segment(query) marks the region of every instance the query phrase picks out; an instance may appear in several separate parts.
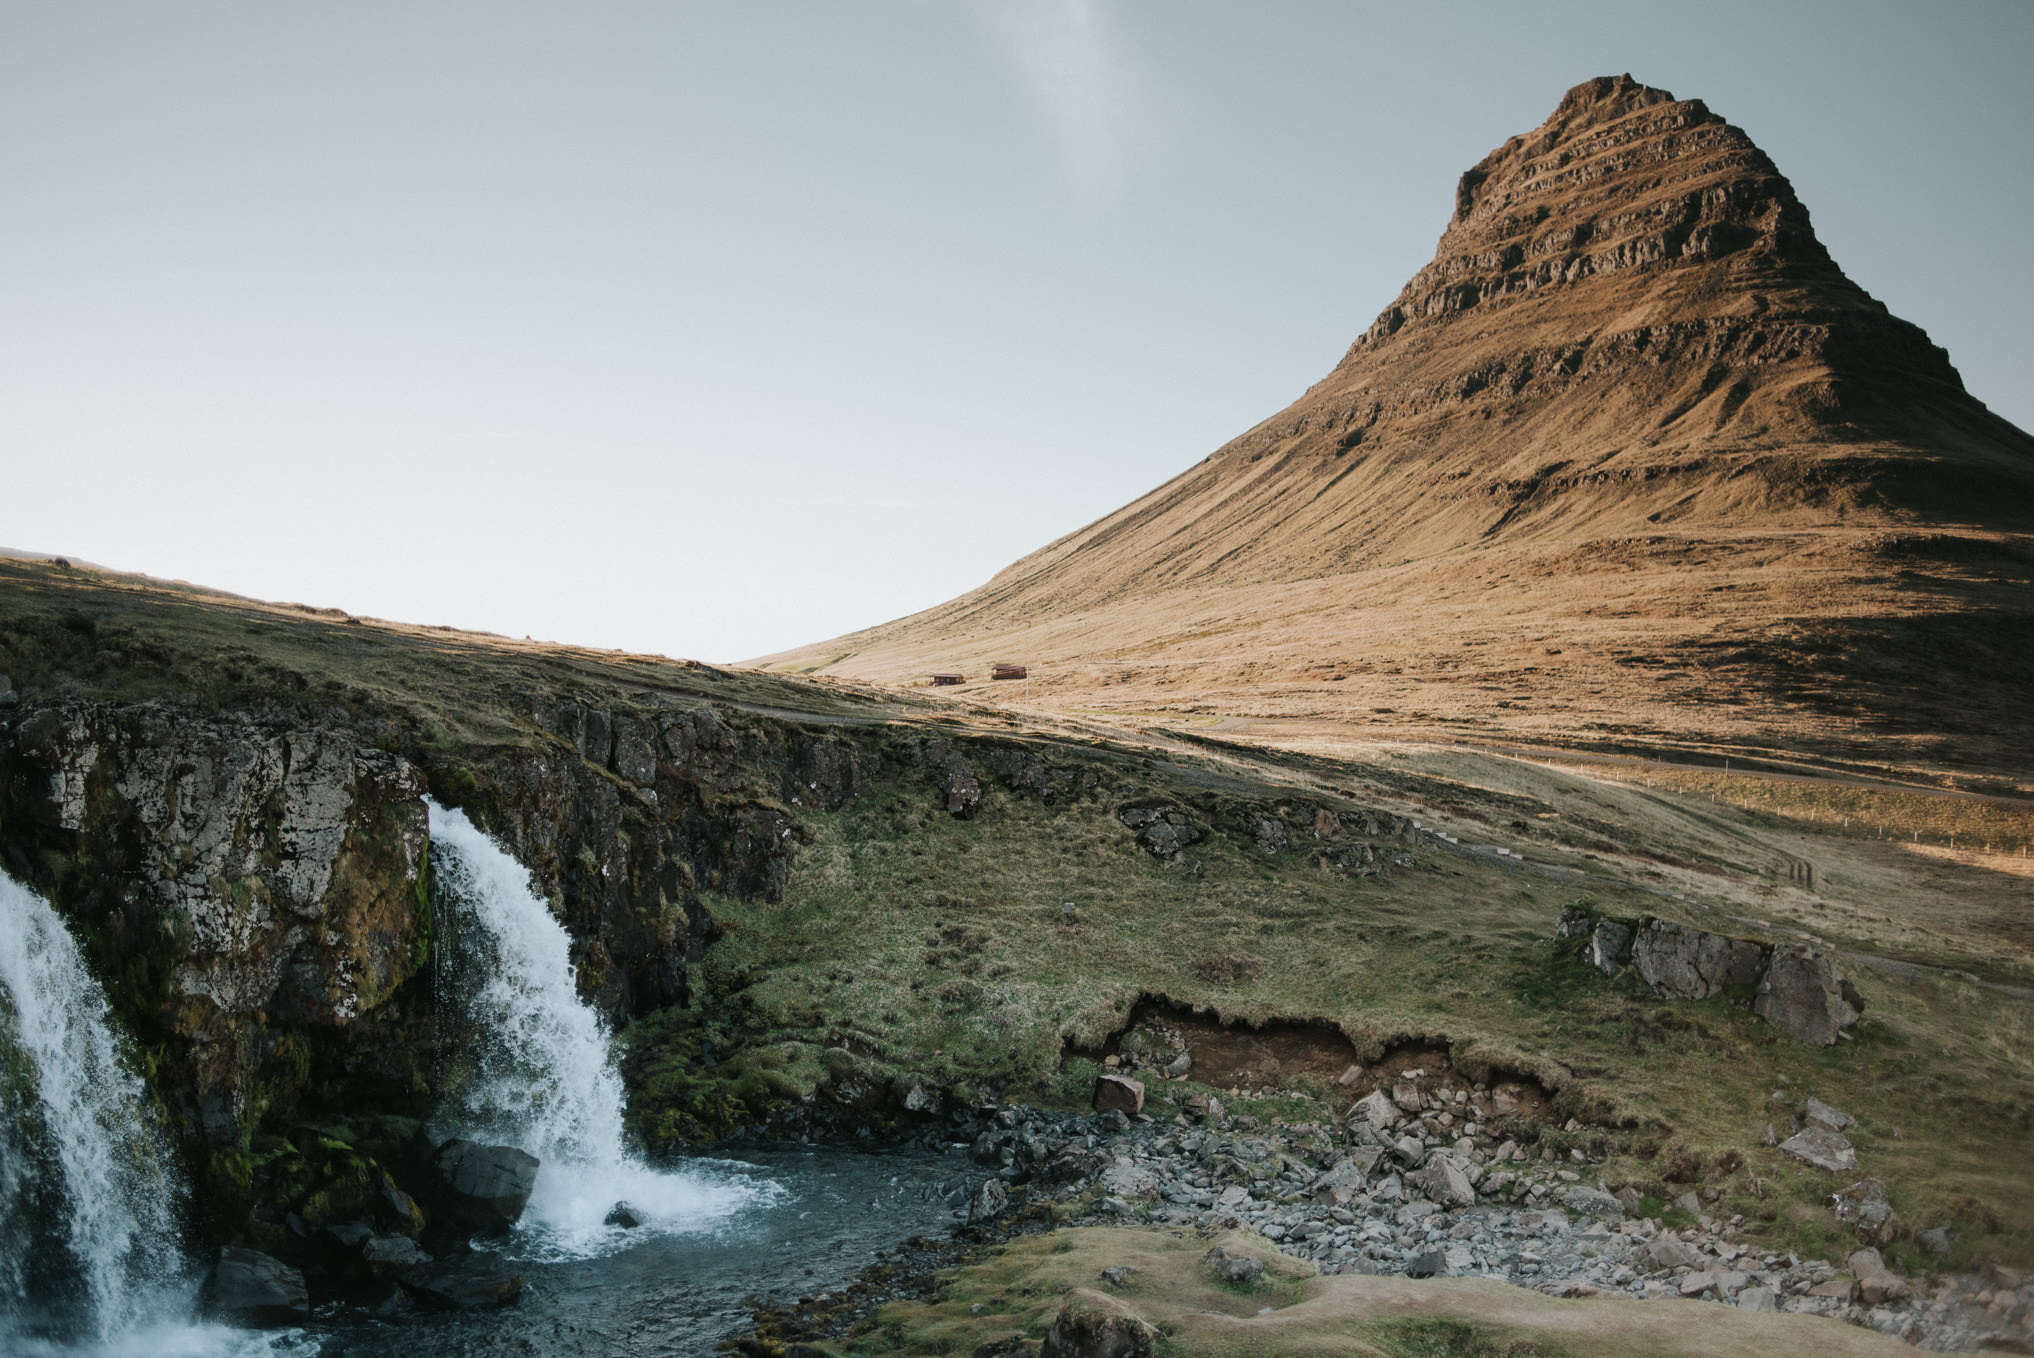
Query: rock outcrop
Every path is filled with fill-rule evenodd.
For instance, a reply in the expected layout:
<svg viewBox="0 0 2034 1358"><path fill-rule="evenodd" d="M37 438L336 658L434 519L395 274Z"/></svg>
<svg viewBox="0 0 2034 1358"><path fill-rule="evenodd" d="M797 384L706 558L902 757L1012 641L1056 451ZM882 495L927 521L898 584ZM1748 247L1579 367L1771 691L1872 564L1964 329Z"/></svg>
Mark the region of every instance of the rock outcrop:
<svg viewBox="0 0 2034 1358"><path fill-rule="evenodd" d="M1755 984L1767 966L1768 949L1751 940L1733 938L1654 919L1636 931L1631 946L1631 961L1640 976L1657 994L1672 998L1699 1000L1721 992L1727 987ZM1592 944L1592 958L1601 968L1604 949Z"/></svg>
<svg viewBox="0 0 2034 1358"><path fill-rule="evenodd" d="M265 719L253 713L196 714L175 704L61 702L22 709L11 732L0 732L0 815L7 819L9 869L47 887L68 915L85 923L114 1002L175 1040L169 1075L187 1122L215 1146L240 1143L259 1071L275 1052L274 1032L289 1024L325 1030L349 1027L392 996L423 965L432 932L424 879L428 832L424 775L415 765L339 726Z"/></svg>
<svg viewBox="0 0 2034 1358"><path fill-rule="evenodd" d="M1090 1288L1076 1288L1068 1294L1040 1349L1040 1358L1143 1358L1152 1353L1159 1336L1157 1329L1120 1300Z"/></svg>
<svg viewBox="0 0 2034 1358"><path fill-rule="evenodd" d="M18 571L0 600L0 866L49 900L80 941L122 1027L148 1055L150 1085L176 1134L201 1237L262 1250L360 1282L418 1267L400 1245L367 1246L375 1235L425 1239L424 1250L511 1222L530 1186L451 1192L409 1146L461 1068L468 1018L435 995L448 885L432 874L428 797L462 810L513 853L568 934L580 995L616 1024L656 1017L673 1061L700 1047L687 972L718 932L707 902L780 900L811 815L842 811L876 788L991 815L1013 797L1064 803L1101 795L1106 765L1032 742L755 711L707 696L722 680L702 667L661 661L659 684L642 687L623 665L561 682L550 658L502 657L487 640L356 627L289 607L192 598L188 591L65 579L54 597ZM767 1086L745 1103L684 1078L668 1082L682 1109L644 1099L630 1113L659 1148L728 1134L777 1097L804 1130L944 1112L946 1095L834 1040L819 1055L816 1089Z"/></svg>
<svg viewBox="0 0 2034 1358"><path fill-rule="evenodd" d="M1864 998L1822 951L1803 943L1767 944L1656 919L1624 921L1598 916L1577 904L1565 908L1556 923L1556 937L1581 943L1580 954L1605 975L1617 975L1627 963L1654 993L1671 999L1702 1000L1732 989L1754 989L1752 1007L1757 1015L1794 1039L1814 1045L1832 1046L1858 1022L1864 1010Z"/></svg>
<svg viewBox="0 0 2034 1358"><path fill-rule="evenodd" d="M1804 944L1782 944L1774 950L1771 961L1760 980L1753 1010L1769 1023L1798 1040L1817 1045L1833 1045L1840 1035L1856 1023L1863 1009L1862 999L1823 953Z"/></svg>

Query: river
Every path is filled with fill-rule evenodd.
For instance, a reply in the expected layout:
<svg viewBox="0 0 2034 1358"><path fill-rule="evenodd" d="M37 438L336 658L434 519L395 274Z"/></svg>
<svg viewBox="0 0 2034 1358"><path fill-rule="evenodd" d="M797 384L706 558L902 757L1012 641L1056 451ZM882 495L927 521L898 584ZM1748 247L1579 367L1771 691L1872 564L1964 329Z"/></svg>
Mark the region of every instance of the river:
<svg viewBox="0 0 2034 1358"><path fill-rule="evenodd" d="M910 1236L942 1231L955 1223L934 1189L963 1170L965 1161L916 1150L885 1153L838 1148L748 1150L741 1161L693 1161L681 1172L742 1191L748 1199L739 1209L695 1229L678 1226L630 1241L631 1231L566 1247L547 1228L526 1226L497 1246L500 1267L522 1273L526 1287L519 1303L494 1311L463 1313L417 1311L392 1320L377 1319L356 1308L325 1307L311 1327L288 1337L288 1347L324 1358L570 1358L580 1355L707 1355L748 1320L744 1300L755 1293L789 1299L839 1288L887 1248ZM497 1261L476 1256L475 1267L491 1267Z"/></svg>

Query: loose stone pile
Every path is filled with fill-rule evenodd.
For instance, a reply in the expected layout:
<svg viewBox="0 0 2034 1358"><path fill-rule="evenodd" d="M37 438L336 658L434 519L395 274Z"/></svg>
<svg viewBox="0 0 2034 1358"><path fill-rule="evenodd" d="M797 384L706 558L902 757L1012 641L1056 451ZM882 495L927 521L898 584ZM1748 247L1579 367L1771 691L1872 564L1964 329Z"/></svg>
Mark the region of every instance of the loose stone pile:
<svg viewBox="0 0 2034 1358"><path fill-rule="evenodd" d="M1092 1195L1098 1215L1207 1230L1251 1228L1288 1254L1313 1261L1322 1272L1489 1277L1559 1296L1704 1299L1742 1308L1827 1315L1878 1330L1929 1351L1953 1352L2034 1342L2034 1286L2005 1269L1945 1281L1928 1297L1888 1271L1876 1249L1860 1249L1839 1265L1763 1250L1740 1238L1745 1218L1711 1219L1693 1193L1674 1204L1697 1223L1679 1231L1637 1215L1641 1197L1629 1187L1615 1193L1588 1173L1588 1156L1578 1148L1566 1160L1531 1159L1510 1139L1486 1151L1478 1124L1458 1121L1461 1134L1451 1142L1426 1132L1437 1124L1432 1106L1487 1106L1488 1091L1402 1087L1361 1100L1340 1135L1315 1123L1258 1130L1247 1118L1196 1127L1108 1113L1089 1118L1048 1117L1017 1108L978 1110L965 1125L982 1127L967 1151L995 1174L978 1187L962 1178L947 1187L957 1216L979 1224L1016 1207L1027 1184L1033 1197Z"/></svg>

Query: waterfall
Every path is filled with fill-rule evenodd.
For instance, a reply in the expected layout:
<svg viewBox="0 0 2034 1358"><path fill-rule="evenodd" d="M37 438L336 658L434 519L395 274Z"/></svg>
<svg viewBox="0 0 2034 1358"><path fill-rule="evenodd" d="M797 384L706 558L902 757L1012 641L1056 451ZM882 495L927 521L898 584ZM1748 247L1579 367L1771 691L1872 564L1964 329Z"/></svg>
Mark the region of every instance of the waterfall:
<svg viewBox="0 0 2034 1358"><path fill-rule="evenodd" d="M603 1224L616 1202L627 1201L652 1231L709 1230L773 1187L703 1169L667 1172L653 1168L628 1146L624 1120L625 1097L609 1026L578 994L569 936L531 885L530 873L458 811L430 802L432 869L441 918L443 1000L456 1006L472 1035L472 1073L442 1112L461 1136L523 1148L543 1162L524 1221L543 1236L539 1248L562 1254L601 1252L623 1245L632 1234Z"/></svg>
<svg viewBox="0 0 2034 1358"><path fill-rule="evenodd" d="M189 1310L191 1287L177 1246L182 1190L164 1138L147 1115L148 1097L142 1081L122 1062L106 1001L60 918L42 898L0 872L0 1351L45 1340L103 1342L134 1331L165 1313Z"/></svg>

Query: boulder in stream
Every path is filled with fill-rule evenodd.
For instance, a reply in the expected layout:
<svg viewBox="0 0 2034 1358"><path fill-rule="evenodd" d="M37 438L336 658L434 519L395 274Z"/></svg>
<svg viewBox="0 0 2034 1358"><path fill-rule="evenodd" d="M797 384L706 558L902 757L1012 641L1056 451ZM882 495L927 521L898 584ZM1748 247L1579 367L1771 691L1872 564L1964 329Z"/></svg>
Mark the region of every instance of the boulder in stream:
<svg viewBox="0 0 2034 1358"><path fill-rule="evenodd" d="M432 1258L407 1236L388 1234L371 1236L359 1247L359 1257L369 1272L377 1279L386 1278L432 1262Z"/></svg>
<svg viewBox="0 0 2034 1358"><path fill-rule="evenodd" d="M441 1309L462 1310L479 1310L507 1305L519 1299L524 1284L520 1274L501 1274L472 1270L460 1264L437 1263L412 1268L399 1276L402 1288L420 1303Z"/></svg>
<svg viewBox="0 0 2034 1358"><path fill-rule="evenodd" d="M434 1223L483 1234L501 1234L511 1229L520 1217L533 1190L540 1161L535 1157L515 1147L481 1145L461 1137L441 1143L430 1156L430 1210Z"/></svg>
<svg viewBox="0 0 2034 1358"><path fill-rule="evenodd" d="M302 1272L275 1258L251 1249L229 1246L222 1248L214 1268L203 1289L203 1305L208 1315L231 1323L250 1326L280 1326L307 1322L310 1312L308 1292Z"/></svg>

